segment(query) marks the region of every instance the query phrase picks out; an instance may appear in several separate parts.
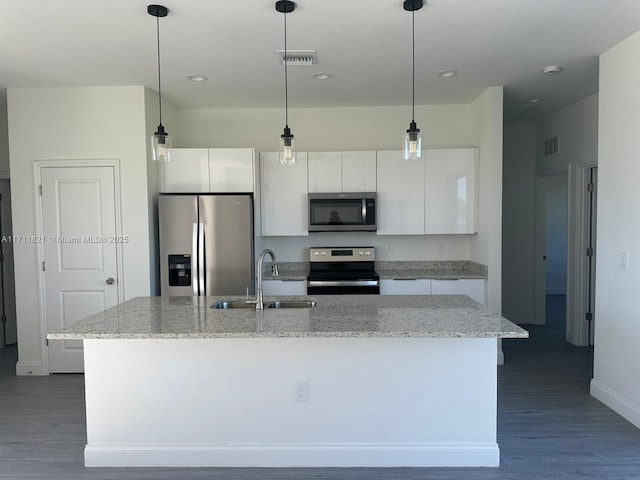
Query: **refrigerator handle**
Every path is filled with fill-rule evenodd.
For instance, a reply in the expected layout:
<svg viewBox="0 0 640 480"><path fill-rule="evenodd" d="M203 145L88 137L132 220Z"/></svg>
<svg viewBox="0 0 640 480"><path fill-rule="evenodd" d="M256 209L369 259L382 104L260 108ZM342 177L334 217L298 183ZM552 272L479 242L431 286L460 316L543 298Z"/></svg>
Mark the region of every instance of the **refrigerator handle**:
<svg viewBox="0 0 640 480"><path fill-rule="evenodd" d="M192 273L194 270L197 272L199 265L198 238L198 223L193 223L192 240ZM199 295L199 273L195 274L197 275L192 275L193 295L195 296Z"/></svg>
<svg viewBox="0 0 640 480"><path fill-rule="evenodd" d="M198 267L198 275L199 279L200 295L205 296L207 291L206 288L205 256L205 234L204 223L199 223L199 236Z"/></svg>

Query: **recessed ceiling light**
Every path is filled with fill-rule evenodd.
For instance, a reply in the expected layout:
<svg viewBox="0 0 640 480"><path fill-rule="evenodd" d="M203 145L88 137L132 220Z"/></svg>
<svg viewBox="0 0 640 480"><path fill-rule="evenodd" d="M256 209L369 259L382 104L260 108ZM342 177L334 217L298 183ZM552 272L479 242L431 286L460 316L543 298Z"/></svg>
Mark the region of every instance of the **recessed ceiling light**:
<svg viewBox="0 0 640 480"><path fill-rule="evenodd" d="M209 78L203 75L188 75L186 78L191 81L196 82L203 82L207 80Z"/></svg>
<svg viewBox="0 0 640 480"><path fill-rule="evenodd" d="M442 78L448 78L456 75L459 72L456 70L441 70L436 73L436 75Z"/></svg>
<svg viewBox="0 0 640 480"><path fill-rule="evenodd" d="M542 98L532 98L528 100L527 99L527 103L533 105L539 104L544 102L544 99Z"/></svg>
<svg viewBox="0 0 640 480"><path fill-rule="evenodd" d="M552 65L550 65L543 68L543 74L551 76L559 74L562 69L560 66Z"/></svg>
<svg viewBox="0 0 640 480"><path fill-rule="evenodd" d="M311 75L311 78L317 80L326 80L332 77L331 76L331 75L327 73L316 73Z"/></svg>

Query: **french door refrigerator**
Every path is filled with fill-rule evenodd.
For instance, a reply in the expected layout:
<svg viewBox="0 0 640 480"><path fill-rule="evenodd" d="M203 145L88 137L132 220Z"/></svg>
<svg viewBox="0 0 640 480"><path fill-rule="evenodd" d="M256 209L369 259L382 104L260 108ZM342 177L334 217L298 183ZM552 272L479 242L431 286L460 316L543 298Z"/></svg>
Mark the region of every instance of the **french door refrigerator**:
<svg viewBox="0 0 640 480"><path fill-rule="evenodd" d="M242 295L254 291L254 267L253 198L251 194L161 194L158 199L161 296Z"/></svg>

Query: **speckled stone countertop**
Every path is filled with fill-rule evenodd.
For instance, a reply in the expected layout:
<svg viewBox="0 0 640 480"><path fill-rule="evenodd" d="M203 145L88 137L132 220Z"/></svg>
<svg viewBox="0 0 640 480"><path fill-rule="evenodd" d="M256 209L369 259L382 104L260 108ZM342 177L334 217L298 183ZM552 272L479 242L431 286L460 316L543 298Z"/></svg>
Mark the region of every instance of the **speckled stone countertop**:
<svg viewBox="0 0 640 480"><path fill-rule="evenodd" d="M47 339L150 339L183 338L240 338L299 337L429 337L452 338L528 338L528 332L506 319L491 312L466 296L435 295L431 296L328 295L315 297L279 297L279 299L315 299L318 305L312 308L266 309L262 312L251 309L215 309L210 306L221 299L229 300L233 297L138 297L77 322L61 331L47 334ZM265 296L265 303L274 298Z"/></svg>
<svg viewBox="0 0 640 480"><path fill-rule="evenodd" d="M376 271L381 279L477 279L483 279L487 278L487 267L478 263L467 261L417 261L413 262L407 261L381 261L376 263Z"/></svg>
<svg viewBox="0 0 640 480"><path fill-rule="evenodd" d="M375 261L375 269L381 279L487 279L487 267L478 263L469 261ZM306 281L309 270L309 262L279 262L279 276L274 278L271 274L271 266L270 262L265 262L265 268L263 272L263 280L302 281Z"/></svg>

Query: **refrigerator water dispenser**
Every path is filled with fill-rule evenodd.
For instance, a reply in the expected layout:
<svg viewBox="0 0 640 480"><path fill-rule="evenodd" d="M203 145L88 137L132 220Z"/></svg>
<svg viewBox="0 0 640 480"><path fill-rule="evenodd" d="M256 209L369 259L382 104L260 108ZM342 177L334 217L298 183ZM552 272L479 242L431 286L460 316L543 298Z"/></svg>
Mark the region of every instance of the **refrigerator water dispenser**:
<svg viewBox="0 0 640 480"><path fill-rule="evenodd" d="M169 286L191 286L191 255L187 254L183 254L181 255L168 255L169 269Z"/></svg>

